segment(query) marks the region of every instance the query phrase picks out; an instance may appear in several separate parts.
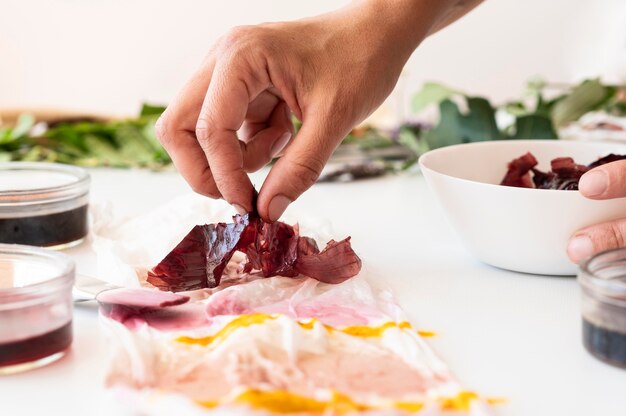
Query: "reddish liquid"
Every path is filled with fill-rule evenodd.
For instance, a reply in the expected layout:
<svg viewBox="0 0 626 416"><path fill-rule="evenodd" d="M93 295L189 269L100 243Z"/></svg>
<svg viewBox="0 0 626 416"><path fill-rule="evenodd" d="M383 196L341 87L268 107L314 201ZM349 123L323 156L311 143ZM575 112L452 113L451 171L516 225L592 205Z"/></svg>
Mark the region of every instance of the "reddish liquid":
<svg viewBox="0 0 626 416"><path fill-rule="evenodd" d="M0 367L25 363L35 361L49 356L64 350L69 347L72 341L72 323L71 321L65 325L50 332L33 337L12 342L4 343L0 343Z"/></svg>

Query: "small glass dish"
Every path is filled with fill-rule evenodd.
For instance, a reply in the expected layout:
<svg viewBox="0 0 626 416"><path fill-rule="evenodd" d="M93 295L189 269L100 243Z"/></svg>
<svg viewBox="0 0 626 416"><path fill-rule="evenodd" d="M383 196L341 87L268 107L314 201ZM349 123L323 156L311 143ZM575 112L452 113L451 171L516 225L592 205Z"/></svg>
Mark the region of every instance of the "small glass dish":
<svg viewBox="0 0 626 416"><path fill-rule="evenodd" d="M72 343L72 288L75 277L75 268L73 260L65 254L45 249L28 246L0 244L0 375L19 372L42 366L61 358Z"/></svg>
<svg viewBox="0 0 626 416"><path fill-rule="evenodd" d="M61 249L79 244L86 237L88 230L87 218L90 178L84 169L78 167L54 163L32 162L8 162L0 164L0 243L21 244Z"/></svg>
<svg viewBox="0 0 626 416"><path fill-rule="evenodd" d="M609 364L626 369L626 248L621 248L600 253L581 264L578 279L582 289L582 309L583 341L585 348L595 357Z"/></svg>

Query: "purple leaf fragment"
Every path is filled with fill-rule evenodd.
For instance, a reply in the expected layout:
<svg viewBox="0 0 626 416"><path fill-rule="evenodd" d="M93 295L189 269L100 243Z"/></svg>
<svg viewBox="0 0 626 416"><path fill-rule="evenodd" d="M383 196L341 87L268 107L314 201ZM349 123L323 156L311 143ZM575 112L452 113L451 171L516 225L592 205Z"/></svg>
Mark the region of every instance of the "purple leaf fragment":
<svg viewBox="0 0 626 416"><path fill-rule="evenodd" d="M514 160L509 163L507 172L500 185L528 188L562 190L578 190L578 183L583 174L596 167L604 164L626 159L626 155L619 155L611 154L600 159L588 165L579 165L570 157L564 157L556 158L551 161L551 170L547 172L536 169L537 161L531 153L526 154Z"/></svg>
<svg viewBox="0 0 626 416"><path fill-rule="evenodd" d="M622 155L610 154L606 156L601 158L594 162L588 165L588 168L592 169L598 166L617 161L626 159L626 155Z"/></svg>
<svg viewBox="0 0 626 416"><path fill-rule="evenodd" d="M155 267L148 274L148 282L159 289L174 292L218 287L225 268L235 252L239 251L247 256L247 262L244 267L245 272L256 272L264 277L279 276L294 277L303 275L328 283L339 283L357 274L361 268L361 261L351 247L349 238L338 242L330 241L324 250L320 251L313 239L299 235L298 227L281 222L265 223L255 212L243 216L237 215L233 217L234 222L229 224L221 223L195 226L185 238Z"/></svg>
<svg viewBox="0 0 626 416"><path fill-rule="evenodd" d="M506 186L529 188L532 187L530 172L538 163L535 157L529 152L509 162L507 172L500 184Z"/></svg>

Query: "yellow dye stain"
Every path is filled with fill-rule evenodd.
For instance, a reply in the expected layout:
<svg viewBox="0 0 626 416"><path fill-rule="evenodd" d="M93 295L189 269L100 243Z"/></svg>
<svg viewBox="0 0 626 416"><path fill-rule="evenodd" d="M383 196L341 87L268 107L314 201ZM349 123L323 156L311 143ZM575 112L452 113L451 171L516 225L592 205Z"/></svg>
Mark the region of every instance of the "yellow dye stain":
<svg viewBox="0 0 626 416"><path fill-rule="evenodd" d="M401 328L399 329L411 328L411 323L404 321L399 323L393 322L388 322L378 326L373 327L367 326L352 326L341 329L340 331L352 336L360 337L364 338L375 337L381 337L384 331L390 328Z"/></svg>
<svg viewBox="0 0 626 416"><path fill-rule="evenodd" d="M214 335L198 338L183 336L176 339L178 342L190 344L197 344L203 346L207 346L217 341L222 341L225 339L238 329L244 327L248 327L254 325L261 324L269 320L277 319L276 317L271 315L260 313L256 313L254 314L249 314L241 315L231 321L222 328Z"/></svg>
<svg viewBox="0 0 626 416"><path fill-rule="evenodd" d="M486 398L485 401L490 405L496 405L503 404L508 402L508 399L504 397L489 397L491 398Z"/></svg>
<svg viewBox="0 0 626 416"><path fill-rule="evenodd" d="M407 412L414 412L412 413L418 412L422 410L424 406L424 403L416 402L397 402L394 406L396 409Z"/></svg>
<svg viewBox="0 0 626 416"><path fill-rule="evenodd" d="M254 408L272 412L285 414L292 413L301 413L305 412L322 413L328 408L328 403L303 396L298 395L285 391L271 391L249 390L236 397L235 402L242 404L246 404Z"/></svg>
<svg viewBox="0 0 626 416"><path fill-rule="evenodd" d="M268 391L250 389L237 396L232 402L249 406L255 409L280 414L314 413L321 414L328 412L332 412L332 414L341 415L356 412L376 410L375 407L354 402L350 397L342 393L334 392L330 400L325 401L319 400L282 390ZM418 412L424 407L423 403L400 402L393 404L392 408L408 412ZM213 408L220 404L213 401L202 402L201 400L198 404L204 407Z"/></svg>
<svg viewBox="0 0 626 416"><path fill-rule="evenodd" d="M182 336L175 340L182 343L207 346L225 339L238 329L255 325L262 324L269 320L277 319L279 315L271 315L263 313L250 314L240 315L228 323L214 335L198 338ZM351 336L364 338L381 337L386 330L390 328L411 329L412 327L410 323L406 321L398 322L389 322L376 326L351 326L340 329L332 327L328 325L323 325L328 332L339 331ZM298 321L297 324L302 328L306 330L312 330L319 321L315 319L311 319L306 321ZM421 336L433 336L435 333L424 331L417 331Z"/></svg>
<svg viewBox="0 0 626 416"><path fill-rule="evenodd" d="M437 336L437 333L433 331L429 331L419 330L416 332L422 337L433 337Z"/></svg>
<svg viewBox="0 0 626 416"><path fill-rule="evenodd" d="M197 401L197 405L198 404L203 407L207 408L212 409L219 406L221 404L217 401Z"/></svg>
<svg viewBox="0 0 626 416"><path fill-rule="evenodd" d="M442 410L469 411L471 406L471 402L478 399L479 397L476 393L469 391L460 391L455 397L441 398L441 406Z"/></svg>
<svg viewBox="0 0 626 416"><path fill-rule="evenodd" d="M353 412L359 412L385 409L357 403L348 396L334 391L331 400L323 401L281 390L270 391L254 390L247 390L235 398L233 402L238 404L247 405L255 409L281 414L308 413L320 413L330 412L334 414L341 415ZM447 411L469 411L472 401L480 398L476 393L469 391L462 391L453 397L441 398L441 409ZM406 412L415 413L419 412L424 408L425 404L421 402L396 402L391 405L392 408ZM225 403L214 401L199 401L198 404L207 408L214 408ZM504 398L492 398L485 401L490 404L500 404L508 400Z"/></svg>
<svg viewBox="0 0 626 416"><path fill-rule="evenodd" d="M299 321L297 322L299 326L303 329L308 330L312 330L314 327L317 321L316 319L310 319L312 320L304 321Z"/></svg>
<svg viewBox="0 0 626 416"><path fill-rule="evenodd" d="M334 392L331 400L329 404L331 409L340 414L348 413L358 411L364 411L373 410L373 408L369 406L355 403L349 396L336 392Z"/></svg>

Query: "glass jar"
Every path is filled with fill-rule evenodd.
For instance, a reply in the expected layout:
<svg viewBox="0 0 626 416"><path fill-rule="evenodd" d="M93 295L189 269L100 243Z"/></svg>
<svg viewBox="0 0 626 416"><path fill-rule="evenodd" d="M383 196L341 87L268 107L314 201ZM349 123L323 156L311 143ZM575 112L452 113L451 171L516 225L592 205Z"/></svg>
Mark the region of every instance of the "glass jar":
<svg viewBox="0 0 626 416"><path fill-rule="evenodd" d="M62 357L72 342L72 288L75 276L75 266L71 258L65 254L45 249L27 246L0 244L0 374L9 374L45 365Z"/></svg>
<svg viewBox="0 0 626 416"><path fill-rule="evenodd" d="M64 248L79 244L86 236L88 231L87 212L90 179L88 173L82 168L61 164L33 162L9 162L0 164L0 243L21 244L54 248Z"/></svg>
<svg viewBox="0 0 626 416"><path fill-rule="evenodd" d="M626 368L626 248L621 248L600 253L592 257L581 265L578 279L582 289L582 308L583 342L586 349L595 357L611 365Z"/></svg>

